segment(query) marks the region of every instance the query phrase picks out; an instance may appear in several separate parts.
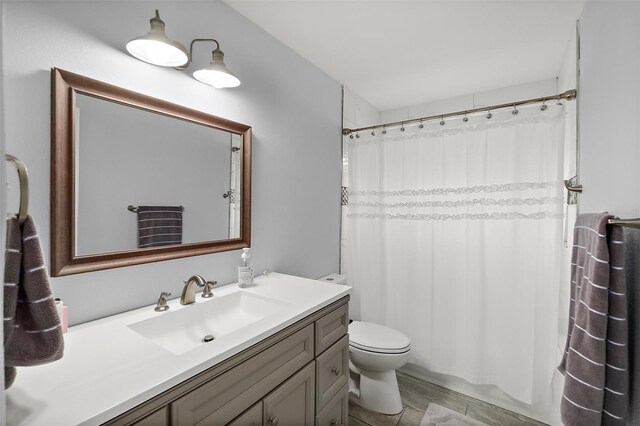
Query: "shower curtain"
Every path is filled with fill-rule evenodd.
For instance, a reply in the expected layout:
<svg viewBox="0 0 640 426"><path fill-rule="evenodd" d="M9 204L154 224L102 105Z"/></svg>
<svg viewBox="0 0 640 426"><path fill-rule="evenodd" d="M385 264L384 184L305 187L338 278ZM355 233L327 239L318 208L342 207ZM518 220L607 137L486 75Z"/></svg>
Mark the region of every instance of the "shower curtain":
<svg viewBox="0 0 640 426"><path fill-rule="evenodd" d="M556 361L558 304L561 274L563 211L563 167L565 120L565 107L553 105L544 111L531 107L515 115L510 111L494 112L491 119L481 116L471 117L467 123L460 120L401 129L374 129L375 136L360 134L359 138L349 139L348 272L362 320L384 324L406 333L412 340L411 362L422 366L433 372L458 376L472 383L495 385L514 398L528 404L547 397Z"/></svg>

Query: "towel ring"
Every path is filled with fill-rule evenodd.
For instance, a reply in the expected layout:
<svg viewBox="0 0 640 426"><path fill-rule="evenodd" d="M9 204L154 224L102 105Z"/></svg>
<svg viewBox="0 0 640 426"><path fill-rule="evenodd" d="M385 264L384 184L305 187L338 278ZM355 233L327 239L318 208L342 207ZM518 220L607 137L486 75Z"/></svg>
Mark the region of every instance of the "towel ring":
<svg viewBox="0 0 640 426"><path fill-rule="evenodd" d="M25 165L22 161L15 157L9 154L5 154L6 161L12 162L16 167L18 173L20 188L20 200L18 216L18 220L20 225L24 224L26 220L28 212L29 194L28 174L27 169Z"/></svg>

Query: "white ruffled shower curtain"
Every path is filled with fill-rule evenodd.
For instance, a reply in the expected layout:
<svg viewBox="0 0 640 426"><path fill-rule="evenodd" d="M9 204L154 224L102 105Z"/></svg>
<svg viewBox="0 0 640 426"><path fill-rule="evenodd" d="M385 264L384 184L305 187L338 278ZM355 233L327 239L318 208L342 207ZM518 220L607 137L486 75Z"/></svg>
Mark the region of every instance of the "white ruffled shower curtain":
<svg viewBox="0 0 640 426"><path fill-rule="evenodd" d="M493 384L516 399L526 403L542 400L547 396L556 361L558 304L562 262L563 192L562 188L565 121L565 108L553 105L543 112L536 108L523 109L516 116L510 111L495 112L490 120L483 116L472 117L467 124L459 119L445 124L431 123L423 128L389 129L384 136L379 128L374 136L360 134L358 139L349 139L348 261L349 281L354 287L355 297L362 320L384 324L404 332L412 339L411 363L420 365L433 372L454 375L476 384Z"/></svg>

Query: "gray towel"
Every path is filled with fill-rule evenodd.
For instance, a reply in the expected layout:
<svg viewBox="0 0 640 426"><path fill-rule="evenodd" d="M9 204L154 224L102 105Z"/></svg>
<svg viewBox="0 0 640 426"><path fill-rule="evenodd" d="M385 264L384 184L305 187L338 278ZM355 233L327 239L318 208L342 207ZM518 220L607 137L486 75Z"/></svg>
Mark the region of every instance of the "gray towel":
<svg viewBox="0 0 640 426"><path fill-rule="evenodd" d="M5 389L13 383L16 372L14 367L39 365L57 360L62 357L64 344L60 321L50 289L47 271L44 265L40 243L36 228L32 218L28 216L21 229L16 217L7 218L7 247L5 257L4 316Z"/></svg>
<svg viewBox="0 0 640 426"><path fill-rule="evenodd" d="M183 208L179 206L138 206L138 248L144 248L155 247L178 244L182 244L182 214Z"/></svg>
<svg viewBox="0 0 640 426"><path fill-rule="evenodd" d="M607 226L608 214L584 214L578 216L575 227L572 260L570 317L567 341L563 358L558 368L566 376L561 407L561 417L564 425L626 425L629 398L627 298L623 265L624 261L623 232L620 226Z"/></svg>

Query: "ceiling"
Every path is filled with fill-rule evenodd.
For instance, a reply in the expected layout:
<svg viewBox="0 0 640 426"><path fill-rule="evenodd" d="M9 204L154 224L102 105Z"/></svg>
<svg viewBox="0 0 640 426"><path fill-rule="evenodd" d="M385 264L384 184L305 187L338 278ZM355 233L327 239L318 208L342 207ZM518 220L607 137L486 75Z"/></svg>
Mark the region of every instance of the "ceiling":
<svg viewBox="0 0 640 426"><path fill-rule="evenodd" d="M226 0L229 5L367 101L381 111L557 77L585 1L451 1L320 1Z"/></svg>

